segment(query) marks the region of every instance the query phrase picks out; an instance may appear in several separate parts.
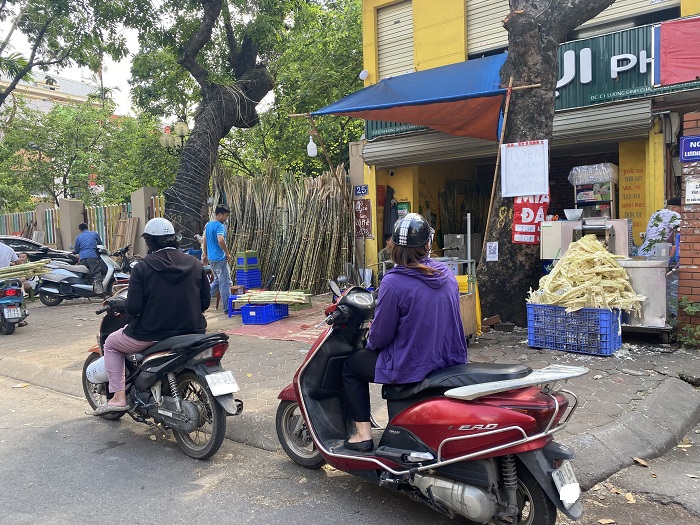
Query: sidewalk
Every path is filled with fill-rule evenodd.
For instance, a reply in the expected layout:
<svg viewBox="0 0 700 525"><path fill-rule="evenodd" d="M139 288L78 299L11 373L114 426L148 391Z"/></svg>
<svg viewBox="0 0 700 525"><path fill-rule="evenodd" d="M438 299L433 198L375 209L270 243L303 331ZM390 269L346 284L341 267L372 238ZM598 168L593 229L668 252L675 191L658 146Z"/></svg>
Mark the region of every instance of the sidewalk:
<svg viewBox="0 0 700 525"><path fill-rule="evenodd" d="M526 330L518 329L511 333L492 332L483 336L469 347L469 359L476 362L523 363L533 368L540 368L554 363L584 366L591 370L589 374L571 381L566 387L579 397L580 405L568 427L558 436L557 440L573 447L578 456L574 464L582 486L586 488L633 463L632 457L648 458L657 456L674 446L700 418L700 391L678 378L678 373L700 378L700 352L655 344L653 339L625 339L624 347L610 357L600 357L528 348ZM293 312L291 317L267 326L264 334L295 339L290 341L231 334L229 349L221 364L233 372L242 389L238 395L244 402L244 414L228 419L227 438L268 450L276 450L275 416L278 392L289 383L319 330L313 327L324 319L320 309ZM96 303L71 301L49 309L37 302L30 305L29 326L19 329L11 336L0 336L0 375L83 398L80 374L88 350L94 343L100 319L94 312L100 306ZM245 332L239 316L230 318L217 312L207 312L209 331ZM373 391L374 414L380 423L386 421L386 409L375 387Z"/></svg>

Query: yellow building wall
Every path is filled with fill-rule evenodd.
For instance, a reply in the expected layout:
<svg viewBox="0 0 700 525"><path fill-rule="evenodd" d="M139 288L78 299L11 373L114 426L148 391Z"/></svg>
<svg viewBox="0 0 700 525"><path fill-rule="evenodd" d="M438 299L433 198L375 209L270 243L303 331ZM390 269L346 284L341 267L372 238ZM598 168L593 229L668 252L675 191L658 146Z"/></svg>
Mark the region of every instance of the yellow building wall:
<svg viewBox="0 0 700 525"><path fill-rule="evenodd" d="M700 14L700 0L681 0L681 16L689 16L693 15Z"/></svg>
<svg viewBox="0 0 700 525"><path fill-rule="evenodd" d="M437 9L434 0L413 0L414 54L414 65L417 70L424 70L467 60L467 31L466 2L446 1L440 3ZM378 80L377 25L377 9L398 3L398 0L364 0L362 9L363 29L363 65L369 76L364 82L365 86L375 84Z"/></svg>
<svg viewBox="0 0 700 525"><path fill-rule="evenodd" d="M619 178L618 189L619 193L618 216L622 218L631 218L633 222L633 234L634 242L638 247L641 243L640 233L644 232L651 214L664 206L664 157L663 136L657 124L650 132L648 139L623 142L619 143Z"/></svg>
<svg viewBox="0 0 700 525"><path fill-rule="evenodd" d="M430 0L413 0L414 48L414 62L416 70L420 71L460 62L467 60L467 25L466 2L441 2L437 9L435 2Z"/></svg>

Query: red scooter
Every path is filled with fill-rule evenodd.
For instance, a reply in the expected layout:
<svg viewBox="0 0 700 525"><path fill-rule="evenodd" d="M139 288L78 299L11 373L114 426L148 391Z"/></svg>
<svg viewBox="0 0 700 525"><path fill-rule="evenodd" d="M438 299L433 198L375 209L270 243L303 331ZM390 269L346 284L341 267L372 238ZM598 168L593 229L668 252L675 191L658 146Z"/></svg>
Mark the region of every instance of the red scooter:
<svg viewBox="0 0 700 525"><path fill-rule="evenodd" d="M345 359L364 344L375 307L374 294L356 285L346 291L326 312L329 327L315 342L293 380L280 394L276 422L278 438L285 452L299 465L309 468L319 468L327 462L336 468L403 493L451 517L461 516L478 523L533 525L554 525L558 509L574 520L583 514L579 487L569 460L574 458L574 451L553 441L553 434L565 427L577 406L577 398L572 392L554 389L555 383L588 373L587 368L555 365L534 371L525 365L468 363L433 372L421 382L407 385L383 385L382 394L388 405L389 422L385 428L373 428L376 449L370 453L348 450L343 445L350 423L345 410L342 370ZM341 291L332 283L336 296Z"/></svg>

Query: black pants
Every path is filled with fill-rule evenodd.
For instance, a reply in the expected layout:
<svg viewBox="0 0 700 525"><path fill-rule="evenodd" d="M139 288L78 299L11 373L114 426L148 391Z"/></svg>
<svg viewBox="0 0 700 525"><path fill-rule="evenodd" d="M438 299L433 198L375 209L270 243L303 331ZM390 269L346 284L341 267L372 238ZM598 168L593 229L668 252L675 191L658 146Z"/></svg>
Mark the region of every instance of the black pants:
<svg viewBox="0 0 700 525"><path fill-rule="evenodd" d="M354 352L346 359L343 370L343 377L348 407L349 414L353 421L360 422L366 422L370 421L371 415L369 383L374 382L376 362L378 357L378 352L370 349L363 349Z"/></svg>
<svg viewBox="0 0 700 525"><path fill-rule="evenodd" d="M90 271L94 283L100 283L100 286L103 278L102 276L100 264L102 259L95 257L91 257L89 258L83 258L80 262L86 266Z"/></svg>

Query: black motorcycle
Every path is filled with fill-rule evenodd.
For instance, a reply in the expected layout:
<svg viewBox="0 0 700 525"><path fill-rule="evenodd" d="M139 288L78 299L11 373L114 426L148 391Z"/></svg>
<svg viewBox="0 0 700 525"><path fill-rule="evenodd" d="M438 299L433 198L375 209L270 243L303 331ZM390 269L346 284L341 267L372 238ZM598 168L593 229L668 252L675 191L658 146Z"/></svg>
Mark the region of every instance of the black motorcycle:
<svg viewBox="0 0 700 525"><path fill-rule="evenodd" d="M139 255L135 255L129 256L128 253L131 248L131 245L127 245L119 249L110 254L110 257L117 261L118 265L118 270L124 273L130 273L132 268L143 258Z"/></svg>
<svg viewBox="0 0 700 525"><path fill-rule="evenodd" d="M220 361L228 348L228 335L221 333L175 336L156 343L142 351L126 356L125 386L129 409L125 412L112 412L101 415L104 419L115 420L128 413L135 421L157 426L165 432L172 430L179 446L187 455L196 459L207 459L217 452L224 439L227 415L239 415L243 408L243 402L232 395L239 390L232 373L221 366ZM125 326L131 320L125 308L128 290L124 289L106 301L96 314L107 312L101 323L97 344L92 347L83 367L82 382L85 396L93 409L107 402L113 395L109 393L103 353L104 342L109 334Z"/></svg>

